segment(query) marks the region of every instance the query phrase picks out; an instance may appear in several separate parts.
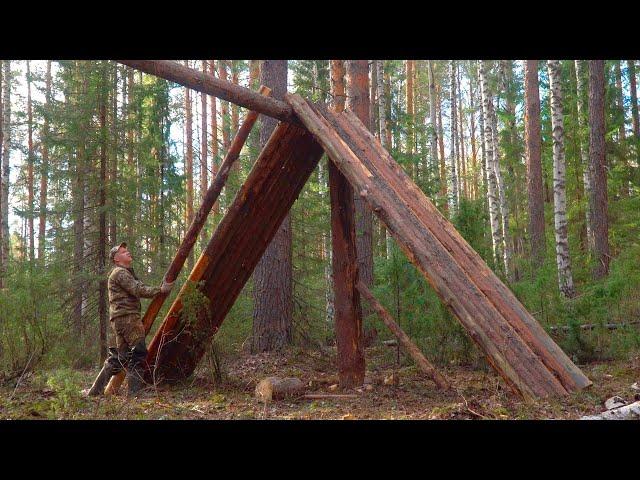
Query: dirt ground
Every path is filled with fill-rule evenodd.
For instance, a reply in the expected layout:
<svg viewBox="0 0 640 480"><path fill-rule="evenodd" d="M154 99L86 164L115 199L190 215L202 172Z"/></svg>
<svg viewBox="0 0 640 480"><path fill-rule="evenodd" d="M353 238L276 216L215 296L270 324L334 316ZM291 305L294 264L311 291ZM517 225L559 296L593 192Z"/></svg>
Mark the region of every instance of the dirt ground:
<svg viewBox="0 0 640 480"><path fill-rule="evenodd" d="M223 381L216 385L205 367L200 368L189 381L177 386L157 388L142 398L130 401L120 395L95 399L86 398L79 392L90 385L97 371L38 372L24 376L16 389L14 385L0 387L0 419L286 419L574 419L603 411L605 399L618 395L630 404L639 396L631 385L640 380L640 356L624 361L579 365L594 383L592 387L562 400L556 399L527 403L509 391L502 380L492 371L455 366L440 370L454 385L455 393L440 393L432 381L425 379L413 366L397 367L383 347L367 351L368 370L365 387L348 391L336 389L337 377L332 353L291 351L287 354L239 355L223 366ZM299 398L276 401L266 404L254 398L254 390L257 383L266 376L297 377L307 385L305 393L352 394L355 398L314 400Z"/></svg>

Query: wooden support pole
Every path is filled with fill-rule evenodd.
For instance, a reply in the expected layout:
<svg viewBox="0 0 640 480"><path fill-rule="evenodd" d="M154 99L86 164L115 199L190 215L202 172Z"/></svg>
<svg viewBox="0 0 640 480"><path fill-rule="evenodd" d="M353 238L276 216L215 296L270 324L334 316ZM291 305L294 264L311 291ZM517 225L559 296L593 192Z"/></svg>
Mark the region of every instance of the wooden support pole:
<svg viewBox="0 0 640 480"><path fill-rule="evenodd" d="M158 60L117 60L117 62L141 71L170 81L200 92L211 95L276 119L291 123L297 123L290 106L283 101L261 95L252 90L217 78L212 75L180 65L174 61Z"/></svg>
<svg viewBox="0 0 640 480"><path fill-rule="evenodd" d="M451 387L449 383L435 368L426 358L417 347L395 321L385 308L380 304L363 282L359 280L356 286L361 294L370 304L376 311L385 324L389 329L398 339L402 345L414 360L421 371L435 382L438 387L444 390L449 390Z"/></svg>
<svg viewBox="0 0 640 480"><path fill-rule="evenodd" d="M176 280L198 237L212 208L219 196L227 180L232 166L237 159L259 115L257 111L249 111L237 133L214 180L208 189L200 207L182 241L175 256L164 277L167 282L172 282ZM148 334L156 317L168 295L163 293L158 293L149 305L142 320L146 334ZM111 394L116 392L124 380L126 372L120 372L111 379L105 391L106 394ZM201 256L189 277L189 281L196 282L200 280L204 261ZM272 90L265 86L261 86L258 93L268 98ZM184 294L184 286L180 293L179 297Z"/></svg>

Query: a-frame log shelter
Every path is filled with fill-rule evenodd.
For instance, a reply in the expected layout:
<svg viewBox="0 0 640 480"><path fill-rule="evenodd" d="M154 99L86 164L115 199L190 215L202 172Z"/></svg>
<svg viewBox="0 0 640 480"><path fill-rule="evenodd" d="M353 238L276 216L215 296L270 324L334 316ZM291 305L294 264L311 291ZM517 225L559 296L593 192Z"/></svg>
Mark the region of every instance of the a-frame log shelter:
<svg viewBox="0 0 640 480"><path fill-rule="evenodd" d="M210 310L201 310L195 319L187 321L181 317L181 294L177 298L149 346L150 382L172 382L185 378L192 373L204 353L206 346L220 326L263 253L324 152L360 196L385 225L403 250L485 354L489 362L512 389L527 398L565 395L589 386L591 382L553 341L539 324L424 194L352 112L331 113L324 106L313 104L296 95L287 95L284 102L270 98L169 61L145 61L123 60L119 62L205 93L211 94L281 120L199 259L192 274L203 281L201 291L210 301Z"/></svg>

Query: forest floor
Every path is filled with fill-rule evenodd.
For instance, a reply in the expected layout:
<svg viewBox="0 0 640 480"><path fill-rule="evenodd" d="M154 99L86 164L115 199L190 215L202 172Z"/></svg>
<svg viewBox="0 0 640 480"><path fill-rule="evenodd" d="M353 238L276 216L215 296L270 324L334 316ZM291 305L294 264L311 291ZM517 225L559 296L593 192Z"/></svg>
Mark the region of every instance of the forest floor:
<svg viewBox="0 0 640 480"><path fill-rule="evenodd" d="M390 361L389 348L382 346L367 350L367 378L364 388L341 392L336 388L337 378L334 362L335 353L292 351L285 354L239 354L223 363L223 380L216 385L208 368L202 366L189 381L177 386L159 388L142 398L130 401L120 395L90 399L83 396L80 391L90 385L98 371L61 370L50 372L35 372L22 378L17 388L13 385L0 387L0 419L418 419L574 419L603 411L605 400L617 394L630 404L638 393L630 386L640 380L640 355L625 361L598 362L579 366L594 383L591 387L567 398L526 403L507 389L503 381L491 370L454 366L440 370L454 385L455 393L441 393L431 381L426 379L412 366L398 368L394 361ZM297 377L307 385L306 393L355 394L355 398L309 400L302 398L274 401L266 404L253 398L256 383L268 376ZM397 379L396 385L392 380L394 373Z"/></svg>

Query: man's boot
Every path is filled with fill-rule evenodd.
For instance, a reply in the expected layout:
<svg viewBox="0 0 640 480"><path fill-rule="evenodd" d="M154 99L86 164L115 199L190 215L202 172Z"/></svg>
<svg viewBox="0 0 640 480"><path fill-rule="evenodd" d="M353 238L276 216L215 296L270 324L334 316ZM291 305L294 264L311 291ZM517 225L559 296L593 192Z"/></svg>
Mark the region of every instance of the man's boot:
<svg viewBox="0 0 640 480"><path fill-rule="evenodd" d="M140 340L131 350L131 358L128 370L128 397L136 396L146 385L143 378L144 372L144 364L146 357L147 351L144 340Z"/></svg>
<svg viewBox="0 0 640 480"><path fill-rule="evenodd" d="M109 348L109 355L105 361L103 367L97 377L87 394L89 396L96 396L104 394L104 391L111 377L121 371L123 367L122 362L115 348Z"/></svg>

